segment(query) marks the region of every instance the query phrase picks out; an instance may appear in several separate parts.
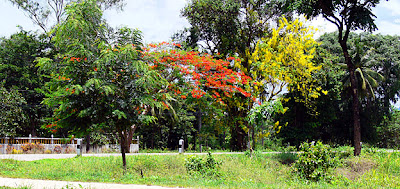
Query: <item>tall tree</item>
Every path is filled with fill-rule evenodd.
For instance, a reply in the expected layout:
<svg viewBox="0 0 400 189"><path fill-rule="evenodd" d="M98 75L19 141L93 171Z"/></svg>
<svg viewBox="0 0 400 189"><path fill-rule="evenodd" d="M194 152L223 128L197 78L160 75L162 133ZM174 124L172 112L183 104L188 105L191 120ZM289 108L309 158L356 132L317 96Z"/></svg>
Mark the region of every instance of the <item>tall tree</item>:
<svg viewBox="0 0 400 189"><path fill-rule="evenodd" d="M276 0L254 0L250 1L246 0L190 0L182 11L182 15L187 18L191 25L190 32L187 39L187 44L192 47L198 45L199 49L211 54L216 57L223 59L227 57L236 55L240 57L240 68L236 67L235 69L249 75L251 70L249 62L250 56L256 47L257 41L266 35L271 32L271 26L282 14L283 10L281 6L283 2ZM232 136L231 147L236 150L242 150L246 147L245 142L246 132L242 129L249 126L245 118L253 103L240 94L236 94L233 98L226 99L227 105L228 118Z"/></svg>
<svg viewBox="0 0 400 189"><path fill-rule="evenodd" d="M298 102L303 102L306 106L311 107L310 101L314 100L323 94L327 95L327 91L321 89L320 83L315 82L314 73L321 69L320 65L316 66L313 60L316 52L317 42L312 38L313 28L309 27L304 27L302 22L297 19L293 21L289 21L283 18L279 22L278 29L273 29L271 37L262 38L257 44L249 62L250 66L250 75L255 78L251 89L253 94L262 102L268 104L272 101L280 97L283 93L295 91L300 95L294 99ZM251 129L252 135L254 135L254 129ZM266 104L262 106L268 107Z"/></svg>
<svg viewBox="0 0 400 189"><path fill-rule="evenodd" d="M140 42L140 31L123 28L114 33L107 29L107 24L102 18L102 12L95 0L73 3L67 7L68 16L55 31L53 41L61 52L55 60L44 58L39 59L38 64L42 70L47 70L50 74L51 81L46 83L47 97L43 102L54 109L54 115L48 127L54 129L64 126L74 125L77 131L85 131L94 124L98 125L104 129L109 129L119 134L123 164L126 169L126 160L125 153L129 151L129 146L134 132L138 127L157 121L153 112L157 109L168 109L172 107L169 102L178 98L186 99L190 96L194 99L199 99L208 94L201 88L206 86L214 90L221 90L227 93L238 92L244 95L251 96L238 86L239 82L245 84L249 82L249 78L242 73L235 72L227 68L228 62L214 59L208 55L201 55L196 52L187 52L174 49L178 44L168 45L164 47L150 44L149 47L143 47ZM185 88L180 89L181 93L171 91L181 88L177 83L184 84ZM216 98L216 102L221 103L220 98Z"/></svg>
<svg viewBox="0 0 400 189"><path fill-rule="evenodd" d="M354 135L353 139L354 147L354 155L358 156L361 152L361 135L360 114L359 105L360 107L360 102L358 98L358 93L359 93L357 84L355 71L356 69L355 64L349 53L349 48L347 43L350 32L358 29L370 31L376 30L377 28L374 22L375 15L371 11L381 0L345 0L341 1L317 0L289 0L293 9L295 9L299 14L304 14L308 17L314 17L321 15L328 21L334 24L338 29L338 41L341 47L349 73L352 92L353 129Z"/></svg>
<svg viewBox="0 0 400 189"><path fill-rule="evenodd" d="M26 118L24 113L22 109L22 105L26 103L24 99L19 92L14 89L7 90L7 89L3 87L3 84L0 84L0 109L1 107L0 116L0 136L16 136L17 132L16 134L17 129L21 128L21 124L25 119Z"/></svg>
<svg viewBox="0 0 400 189"><path fill-rule="evenodd" d="M356 79L360 97L367 97L375 99L375 90L379 85L380 82L384 80L384 77L377 71L370 69L374 66L373 64L374 60L372 56L371 56L374 50L373 48L369 48L364 43L360 42L360 39L354 39L354 46L349 52L352 56L355 66ZM343 80L345 88L350 88L350 84L349 80L350 76L347 71L347 74ZM344 64L344 66L348 66Z"/></svg>
<svg viewBox="0 0 400 189"><path fill-rule="evenodd" d="M348 42L349 46L349 53L355 61L356 68L356 76L359 84L358 88L360 92L359 98L362 103L360 107L360 118L362 129L369 132L362 132L362 140L372 142L379 139L374 136L375 126L380 124L384 116L391 117L390 109L392 103L396 103L397 99L396 95L399 94L399 79L400 73L398 72L400 67L399 63L400 59L399 54L400 53L398 36L383 35L379 34L373 34L364 32L358 34L354 33L350 33ZM339 33L336 32L322 35L319 40L322 43L320 47L331 53L332 57L336 57L334 61L336 65L347 69L347 65L343 64L336 64L339 62L344 62L340 45L336 40ZM348 70L341 75L346 89L342 96L345 97L351 97L351 93ZM342 103L348 102L343 98L343 102L337 103L346 108L340 110L341 114L348 115L352 113L346 111L347 106ZM339 121L340 122L335 126L339 128L346 124ZM363 81L365 81L365 88L363 89ZM343 117L338 120L344 120L347 119Z"/></svg>
<svg viewBox="0 0 400 189"><path fill-rule="evenodd" d="M22 30L12 35L8 38L1 39L0 44L0 81L4 82L3 84L6 89L14 88L21 94L26 101L26 105L21 106L28 119L22 127L24 129L18 130L19 134L26 136L30 134L35 137L40 129L41 120L47 113L47 109L40 104L44 97L38 90L45 82L45 78L40 77L37 73L38 68L36 67L34 62L37 57L50 57L55 54L53 50L51 50L51 44L44 35L40 35Z"/></svg>
<svg viewBox="0 0 400 189"><path fill-rule="evenodd" d="M140 48L134 47L140 45L140 32L135 30L121 29L115 33L108 30L107 25L102 18L102 12L95 1L84 1L80 3L72 3L65 9L68 13L68 18L60 24L54 32L53 40L56 47L60 49L60 53L56 59L44 58L39 59L38 66L43 70L48 72L51 79L46 85L46 98L43 103L54 108L54 114L50 120L49 128L55 130L63 126L70 126L72 132L85 133L94 123L106 129L108 126L119 135L124 168L126 166L125 154L128 149L129 139L136 128L135 121L140 119L140 115L133 110L142 103L149 104L143 101L152 99L147 93L149 88L163 82L153 80L158 77L156 73L152 72L144 62L140 55Z"/></svg>
<svg viewBox="0 0 400 189"><path fill-rule="evenodd" d="M46 0L48 1L40 0L9 0L12 4L23 10L29 18L45 32L47 32L51 29L56 25L61 23L61 21L66 17L65 10L67 5L73 2L79 2L79 0ZM108 9L112 7L117 7L122 9L124 0L96 0L97 4L103 9Z"/></svg>

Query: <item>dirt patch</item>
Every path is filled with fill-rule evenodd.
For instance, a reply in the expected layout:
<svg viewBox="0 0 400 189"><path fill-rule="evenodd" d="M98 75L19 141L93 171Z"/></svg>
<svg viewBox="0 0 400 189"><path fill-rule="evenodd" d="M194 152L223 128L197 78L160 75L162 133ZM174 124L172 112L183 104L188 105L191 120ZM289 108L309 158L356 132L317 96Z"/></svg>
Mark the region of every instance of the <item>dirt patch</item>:
<svg viewBox="0 0 400 189"><path fill-rule="evenodd" d="M358 178L364 174L366 172L376 167L376 162L370 159L355 157L356 158L349 159L344 162L344 167L337 168L337 173L342 175L350 180L354 180Z"/></svg>

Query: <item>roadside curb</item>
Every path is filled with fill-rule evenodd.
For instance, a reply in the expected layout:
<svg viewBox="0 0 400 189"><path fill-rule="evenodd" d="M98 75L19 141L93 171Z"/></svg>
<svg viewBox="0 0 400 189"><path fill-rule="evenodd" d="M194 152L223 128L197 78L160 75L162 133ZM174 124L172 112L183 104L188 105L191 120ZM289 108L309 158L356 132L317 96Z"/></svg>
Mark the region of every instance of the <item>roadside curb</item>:
<svg viewBox="0 0 400 189"><path fill-rule="evenodd" d="M64 188L73 189L80 189L84 188L97 189L131 189L133 188L138 189L167 189L172 187L150 186L146 185L124 184L101 183L93 182L79 182L65 181L43 180L28 179L12 178L8 178L0 177L0 186L15 187L27 187L33 189L60 189Z"/></svg>

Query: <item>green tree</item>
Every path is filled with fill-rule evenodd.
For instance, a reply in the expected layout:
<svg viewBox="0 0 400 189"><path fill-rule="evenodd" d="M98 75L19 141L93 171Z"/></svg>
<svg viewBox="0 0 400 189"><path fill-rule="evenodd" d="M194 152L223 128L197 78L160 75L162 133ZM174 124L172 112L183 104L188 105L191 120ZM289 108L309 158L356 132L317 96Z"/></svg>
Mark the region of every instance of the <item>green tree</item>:
<svg viewBox="0 0 400 189"><path fill-rule="evenodd" d="M321 69L320 65L316 66L312 60L314 59L317 45L316 41L312 37L313 28L304 27L302 23L297 19L292 22L288 21L283 17L279 22L279 27L273 30L271 38L262 38L257 45L254 52L252 53L250 61L251 75L255 79L251 91L258 97L260 101L265 102L272 101L287 91L295 91L299 96L293 96L297 102L302 102L306 107L311 107L310 101L320 97L322 94L326 95L327 91L321 88L320 83L316 82L313 75ZM254 129L250 129L253 134ZM274 128L278 128L276 125Z"/></svg>
<svg viewBox="0 0 400 189"><path fill-rule="evenodd" d="M199 99L208 94L200 88L206 86L212 89L233 92L239 92L244 95L251 96L241 88L237 87L239 83L247 84L250 79L241 73L227 69L228 62L213 59L208 55L200 55L195 52L178 51L171 46L163 47L151 44L144 47L140 44L140 31L124 28L120 29L115 33L111 33L102 17L102 12L95 1L86 1L78 3L73 3L67 7L68 19L63 22L56 28L53 39L56 47L60 49L60 53L56 59L42 58L38 60L38 67L49 72L51 81L46 83L47 97L43 102L47 105L54 108L54 115L48 127L54 130L61 126L74 126L75 130L84 132L93 125L118 133L120 141L123 165L126 169L126 161L125 154L128 150L133 134L138 127L152 123L157 120L154 111L159 110L170 109L175 113L169 102L175 100L179 97L185 100L191 94L191 99ZM179 89L184 90L185 94L173 93L172 89ZM164 78L167 72L172 77ZM176 85L184 83L184 87ZM206 72L215 74L203 74Z"/></svg>
<svg viewBox="0 0 400 189"><path fill-rule="evenodd" d="M311 105L306 105L304 100L295 100L305 98L296 90L290 91L282 97L289 100L283 102L283 106L288 107L288 111L280 117L274 118L283 123L288 123L287 127L283 127L281 131L278 135L279 138L282 138L284 143L290 143L290 145L299 145L303 142L309 140L309 141L317 139L328 142L334 142L338 144L346 144L349 139L349 127L347 123L352 121L346 117L342 117L344 110L348 109L341 96L343 89L341 82L345 71L340 68L337 63L340 57L338 57L334 54L329 53L329 50L322 48L325 46L330 46L330 44L320 43L321 45L316 48L316 54L313 60L314 64L318 65L322 68L314 72L312 75L315 85L321 87L321 89L327 91L327 95L322 95L315 99L311 99L307 102ZM349 114L347 111L345 115ZM335 41L336 37L332 40ZM331 45L334 46L335 42Z"/></svg>
<svg viewBox="0 0 400 189"><path fill-rule="evenodd" d="M198 45L199 49L211 54L216 57L223 58L236 55L240 56L240 70L237 66L235 69L243 72L250 76L251 66L249 62L250 58L250 54L254 51L258 40L271 32L271 24L281 16L283 11L281 1L269 0L256 0L252 1L242 0L190 0L182 11L182 15L187 18L191 26L187 40L183 40L192 47ZM243 150L245 147L245 139L246 133L243 128L248 127L246 119L247 113L251 108L253 104L245 97L236 92L233 98L226 98L227 105L226 110L228 114L226 124L231 126L231 148L237 150Z"/></svg>
<svg viewBox="0 0 400 189"><path fill-rule="evenodd" d="M400 87L398 79L399 77L399 47L398 36L382 35L378 34L362 33L358 34L350 33L348 42L349 46L349 52L354 59L360 61L355 61L357 66L356 75L358 79L359 96L362 106L360 105L362 129L369 131L361 133L364 141L374 142L379 139L375 134L375 126L380 124L385 115L388 119L391 117L390 110L391 103L397 102L396 96L399 92ZM336 41L338 33L329 33L320 37L321 47L330 52L335 58L332 62L344 62L340 45ZM340 104L342 110L337 112L344 115L352 114L347 109L347 98L344 98ZM345 86L349 86L348 71L347 74L341 74L342 80ZM340 128L345 124L347 118L341 116L339 123L335 127ZM364 77L366 90L362 90L362 78L359 74L360 70ZM351 90L347 87L342 96L347 97L351 94ZM367 85L372 84L370 89ZM343 64L336 64L345 67ZM339 135L345 132L338 132Z"/></svg>
<svg viewBox="0 0 400 189"><path fill-rule="evenodd" d="M252 136L253 144L253 148L256 148L256 140L261 138L262 147L264 144L264 138L272 135L277 134L281 131L282 125L278 122L280 121L274 122L274 117L285 113L287 109L283 107L282 103L279 99L274 101L267 101L259 106L255 106L250 112L248 116L249 123L252 124L253 129Z"/></svg>
<svg viewBox="0 0 400 189"><path fill-rule="evenodd" d="M375 49L369 48L371 49L365 49L367 46L360 42L360 39L354 39L354 48L348 51L352 56L355 66L356 79L360 97L366 97L375 98L375 89L379 86L379 82L383 81L384 77L376 71L371 69L373 65L373 61L371 55ZM348 71L343 79L345 89L347 88L351 88L349 80L350 76ZM342 67L347 68L347 65L343 64Z"/></svg>
<svg viewBox="0 0 400 189"><path fill-rule="evenodd" d="M348 40L350 32L358 29L370 31L376 30L377 28L374 22L375 15L371 11L381 0L349 0L339 1L317 0L319 1L311 0L290 0L292 8L296 10L299 14L304 14L308 17L315 17L321 15L328 21L336 25L338 29L338 41L341 47L346 64L349 72L352 91L353 128L354 136L353 141L355 149L354 154L358 156L361 151L361 134L360 115L358 93L359 93L357 84L355 71L356 69L355 64L350 55L349 52Z"/></svg>
<svg viewBox="0 0 400 189"><path fill-rule="evenodd" d="M36 136L40 130L41 120L44 117L48 114L47 109L40 104L44 97L38 90L45 82L45 78L40 77L37 73L38 68L35 65L34 60L38 57L49 57L53 56L54 52L51 48L51 44L44 36L22 30L21 31L12 35L8 38L2 38L0 42L0 79L3 83L5 88L9 90L13 88L19 91L19 92L26 101L26 104L21 107L27 117L27 121L23 124L18 132L21 135L27 136L28 134L32 134L32 136Z"/></svg>
<svg viewBox="0 0 400 189"><path fill-rule="evenodd" d="M153 89L162 87L165 83L158 73L150 69L148 65L142 56L140 46L134 42L140 41L140 32L124 28L113 34L107 29L106 24L102 18L102 12L95 1L86 1L79 3L71 3L66 9L69 18L61 23L55 31L53 40L56 46L61 52L56 59L42 58L38 61L38 66L50 73L51 81L46 84L47 94L44 103L51 107L55 107L52 123L47 126L53 129L63 126L73 126L75 132L85 132L94 124L106 129L110 129L119 135L124 168L126 168L125 152L129 152L129 146L133 133L139 124L146 124L154 120L153 116L138 112L136 108L141 107L147 108L156 106L161 107L161 103L156 101Z"/></svg>
<svg viewBox="0 0 400 189"><path fill-rule="evenodd" d="M13 89L9 90L3 87L3 83L0 86L0 106L2 111L0 111L0 136L16 136L17 132L16 134L17 129L21 128L21 124L26 118L24 113L22 109L22 105L26 103L24 99L19 92Z"/></svg>

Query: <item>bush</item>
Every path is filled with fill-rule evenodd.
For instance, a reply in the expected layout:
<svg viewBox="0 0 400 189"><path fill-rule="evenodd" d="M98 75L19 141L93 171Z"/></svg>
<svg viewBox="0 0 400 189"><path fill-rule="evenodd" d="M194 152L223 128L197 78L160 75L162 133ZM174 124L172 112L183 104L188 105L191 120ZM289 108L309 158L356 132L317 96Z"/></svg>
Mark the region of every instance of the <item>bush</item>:
<svg viewBox="0 0 400 189"><path fill-rule="evenodd" d="M53 150L54 152L60 154L62 151L62 147L60 145L56 145Z"/></svg>
<svg viewBox="0 0 400 189"><path fill-rule="evenodd" d="M384 116L384 118L381 124L377 126L376 130L379 140L377 143L378 147L384 148L388 148L399 149L400 137L400 111L398 110L393 109L390 113L391 113L391 116L387 117L388 116Z"/></svg>
<svg viewBox="0 0 400 189"><path fill-rule="evenodd" d="M300 148L300 152L296 161L294 165L294 170L303 178L314 181L319 181L327 176L331 168L334 168L338 166L339 162L334 152L330 146L322 144L319 140L317 143L313 142L309 143L305 142L301 144Z"/></svg>
<svg viewBox="0 0 400 189"><path fill-rule="evenodd" d="M245 156L252 158L254 157L257 158L261 157L262 153L260 150L254 150L250 149L252 150L246 150L244 153Z"/></svg>
<svg viewBox="0 0 400 189"><path fill-rule="evenodd" d="M23 151L23 152L28 153L44 153L44 145L39 143L27 143L22 145L21 146L21 147Z"/></svg>
<svg viewBox="0 0 400 189"><path fill-rule="evenodd" d="M283 150L275 156L278 160L279 161L283 164L289 164L289 165L295 162L298 158L297 154L296 153L296 148L292 146L290 146L286 148L281 149Z"/></svg>
<svg viewBox="0 0 400 189"><path fill-rule="evenodd" d="M67 154L76 153L76 152L75 148L69 146L68 145L65 149L64 153Z"/></svg>
<svg viewBox="0 0 400 189"><path fill-rule="evenodd" d="M22 154L22 150L17 150L13 148L11 154Z"/></svg>
<svg viewBox="0 0 400 189"><path fill-rule="evenodd" d="M218 170L221 163L221 162L216 161L209 151L208 154L206 158L204 160L202 157L198 156L189 156L185 161L185 165L186 169L189 173L190 174L200 174L203 176L219 176L219 172Z"/></svg>

